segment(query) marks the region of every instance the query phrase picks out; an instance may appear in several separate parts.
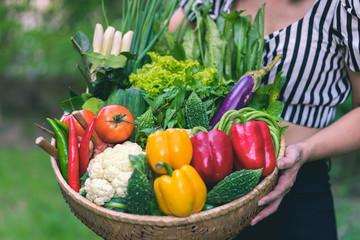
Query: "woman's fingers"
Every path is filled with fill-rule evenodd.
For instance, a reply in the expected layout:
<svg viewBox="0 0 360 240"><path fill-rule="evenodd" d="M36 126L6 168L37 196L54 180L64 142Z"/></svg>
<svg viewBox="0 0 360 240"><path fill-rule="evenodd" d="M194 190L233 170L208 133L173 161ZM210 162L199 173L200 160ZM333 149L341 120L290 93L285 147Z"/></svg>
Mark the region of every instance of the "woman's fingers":
<svg viewBox="0 0 360 240"><path fill-rule="evenodd" d="M273 201L283 198L283 196L287 193L288 193L294 182L294 177L290 176L282 175L279 178L278 183L275 187L273 191L272 191L262 198L260 200L258 204L260 206L269 204Z"/></svg>
<svg viewBox="0 0 360 240"><path fill-rule="evenodd" d="M253 226L254 225L260 221L267 217L273 213L277 210L280 204L282 199L276 199L278 200L274 201L266 207L261 211L260 211L258 215L253 219L252 220L250 224Z"/></svg>
<svg viewBox="0 0 360 240"><path fill-rule="evenodd" d="M277 165L279 169L289 169L295 167L297 167L298 170L302 164L303 159L302 158L302 151L298 146L294 145L290 145L286 148L286 152L285 157L281 158L277 160Z"/></svg>
<svg viewBox="0 0 360 240"><path fill-rule="evenodd" d="M278 182L273 191L272 191L262 198L260 200L258 203L259 206L263 206L266 205L264 209L251 221L251 225L253 225L267 217L273 213L277 210L284 196L289 192L295 181L299 169L302 164L301 153L300 149L295 146L289 146L286 150L286 157L279 159L277 163L280 170L280 174Z"/></svg>
<svg viewBox="0 0 360 240"><path fill-rule="evenodd" d="M251 225L253 225L267 217L273 213L277 210L283 198L290 190L294 182L295 177L294 179L293 175L285 174L284 174L279 177L278 183L275 187L274 190L259 200L258 205L261 206L266 205L266 207L251 221Z"/></svg>

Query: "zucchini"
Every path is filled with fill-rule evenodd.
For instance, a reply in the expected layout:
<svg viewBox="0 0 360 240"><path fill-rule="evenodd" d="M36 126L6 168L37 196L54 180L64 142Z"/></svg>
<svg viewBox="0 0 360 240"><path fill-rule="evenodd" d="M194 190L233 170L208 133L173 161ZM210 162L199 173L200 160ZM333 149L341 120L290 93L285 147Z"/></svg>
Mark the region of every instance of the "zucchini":
<svg viewBox="0 0 360 240"><path fill-rule="evenodd" d="M218 205L222 205L237 199L245 195L253 189L254 189L259 182L262 172L262 168L255 170L247 170L245 169L238 171L232 173L216 184L213 189L208 192L207 196L206 203Z"/></svg>
<svg viewBox="0 0 360 240"><path fill-rule="evenodd" d="M117 89L113 90L106 101L106 105L120 105L128 109L131 113L132 114L134 119L135 119L141 115L145 112L148 106L148 105L144 98L145 95L145 91L141 89L135 88L130 88L126 90L122 89Z"/></svg>

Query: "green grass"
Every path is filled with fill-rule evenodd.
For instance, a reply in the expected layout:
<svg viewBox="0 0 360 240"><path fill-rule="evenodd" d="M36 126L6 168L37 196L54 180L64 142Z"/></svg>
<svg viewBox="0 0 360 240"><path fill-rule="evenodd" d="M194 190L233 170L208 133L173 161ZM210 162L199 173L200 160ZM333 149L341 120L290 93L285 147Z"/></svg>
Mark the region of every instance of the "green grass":
<svg viewBox="0 0 360 240"><path fill-rule="evenodd" d="M67 239L78 239L97 240L101 239L84 225L73 215L68 206L62 197L50 164L49 156L39 148L35 147L27 149L0 148L0 159L1 163L0 174L0 239L5 240L19 240L25 239L30 240ZM340 240L355 240L359 239L360 233L360 228L359 224L360 220L360 177L356 174L358 167L358 155L353 155L348 159L334 159L331 173L337 217L338 234Z"/></svg>
<svg viewBox="0 0 360 240"><path fill-rule="evenodd" d="M336 212L337 227L339 239L344 240L355 240L359 239L360 233L360 175L357 173L360 165L359 160L360 156L360 152L355 152L332 160L332 169L330 173L332 181L332 186L334 197L334 201Z"/></svg>
<svg viewBox="0 0 360 240"><path fill-rule="evenodd" d="M5 240L14 240L27 239L31 240L66 239L85 239L90 240L101 239L84 225L73 215L68 206L62 197L50 164L50 160L47 154L39 148L33 148L28 150L14 149L0 149L0 157L1 161L0 176L0 239Z"/></svg>

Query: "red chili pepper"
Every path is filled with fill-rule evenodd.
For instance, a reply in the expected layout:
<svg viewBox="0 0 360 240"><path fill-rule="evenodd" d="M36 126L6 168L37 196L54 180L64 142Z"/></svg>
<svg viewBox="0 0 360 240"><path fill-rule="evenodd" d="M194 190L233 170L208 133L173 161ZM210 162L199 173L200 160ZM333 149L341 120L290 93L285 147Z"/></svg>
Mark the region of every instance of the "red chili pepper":
<svg viewBox="0 0 360 240"><path fill-rule="evenodd" d="M93 133L94 125L96 117L94 117L90 122L86 130L80 143L80 149L79 153L80 159L79 163L80 165L80 176L84 176L83 175L87 170L87 169L89 162L90 155L89 152L89 147L91 139L92 133Z"/></svg>
<svg viewBox="0 0 360 240"><path fill-rule="evenodd" d="M250 121L243 125L241 124L234 124L231 128L229 134L234 152L236 156L234 158L234 165L237 170L246 169L258 169L263 168L262 176L268 176L274 170L276 163L276 156L269 128L265 122L261 121Z"/></svg>
<svg viewBox="0 0 360 240"><path fill-rule="evenodd" d="M230 139L225 133L219 130L214 130L207 132L199 132L192 137L191 140L193 148L193 156L191 164L197 171L203 180L208 183L214 183L218 182L227 176L232 172L233 166L233 152Z"/></svg>
<svg viewBox="0 0 360 240"><path fill-rule="evenodd" d="M73 117L70 118L69 135L69 152L68 159L68 183L71 188L77 192L79 192L80 188L79 166L79 154L77 137L75 127L74 121Z"/></svg>
<svg viewBox="0 0 360 240"><path fill-rule="evenodd" d="M108 147L110 146L110 144L103 142L99 136L98 135L95 128L94 129L92 133L91 139L94 144L95 147L94 152L94 156L102 152ZM72 113L73 117L77 120L83 129L87 129L89 123L86 119L82 114L81 111L73 111Z"/></svg>

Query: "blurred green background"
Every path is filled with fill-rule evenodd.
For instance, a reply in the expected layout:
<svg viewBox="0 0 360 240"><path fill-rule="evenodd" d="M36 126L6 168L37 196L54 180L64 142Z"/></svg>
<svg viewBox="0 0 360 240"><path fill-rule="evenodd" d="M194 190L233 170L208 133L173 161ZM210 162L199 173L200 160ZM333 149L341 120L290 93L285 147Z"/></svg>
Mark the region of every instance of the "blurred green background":
<svg viewBox="0 0 360 240"><path fill-rule="evenodd" d="M44 134L34 126L34 122L44 126L46 117L56 118L62 115L59 103L68 97L68 86L80 92L84 91L85 85L77 68L82 61L73 49L70 39L77 31L82 31L91 39L96 22L105 24L101 7L101 1L73 0L0 0L0 162L0 239L8 240L17 239L101 239L74 217L61 195L52 171L48 155L35 145L34 141L36 137ZM357 173L360 165L358 151L333 160L331 174L336 208L339 239L360 239L360 178ZM121 13L121 1L105 0L109 20L114 26ZM350 102L348 101L338 109L337 118L350 109Z"/></svg>

